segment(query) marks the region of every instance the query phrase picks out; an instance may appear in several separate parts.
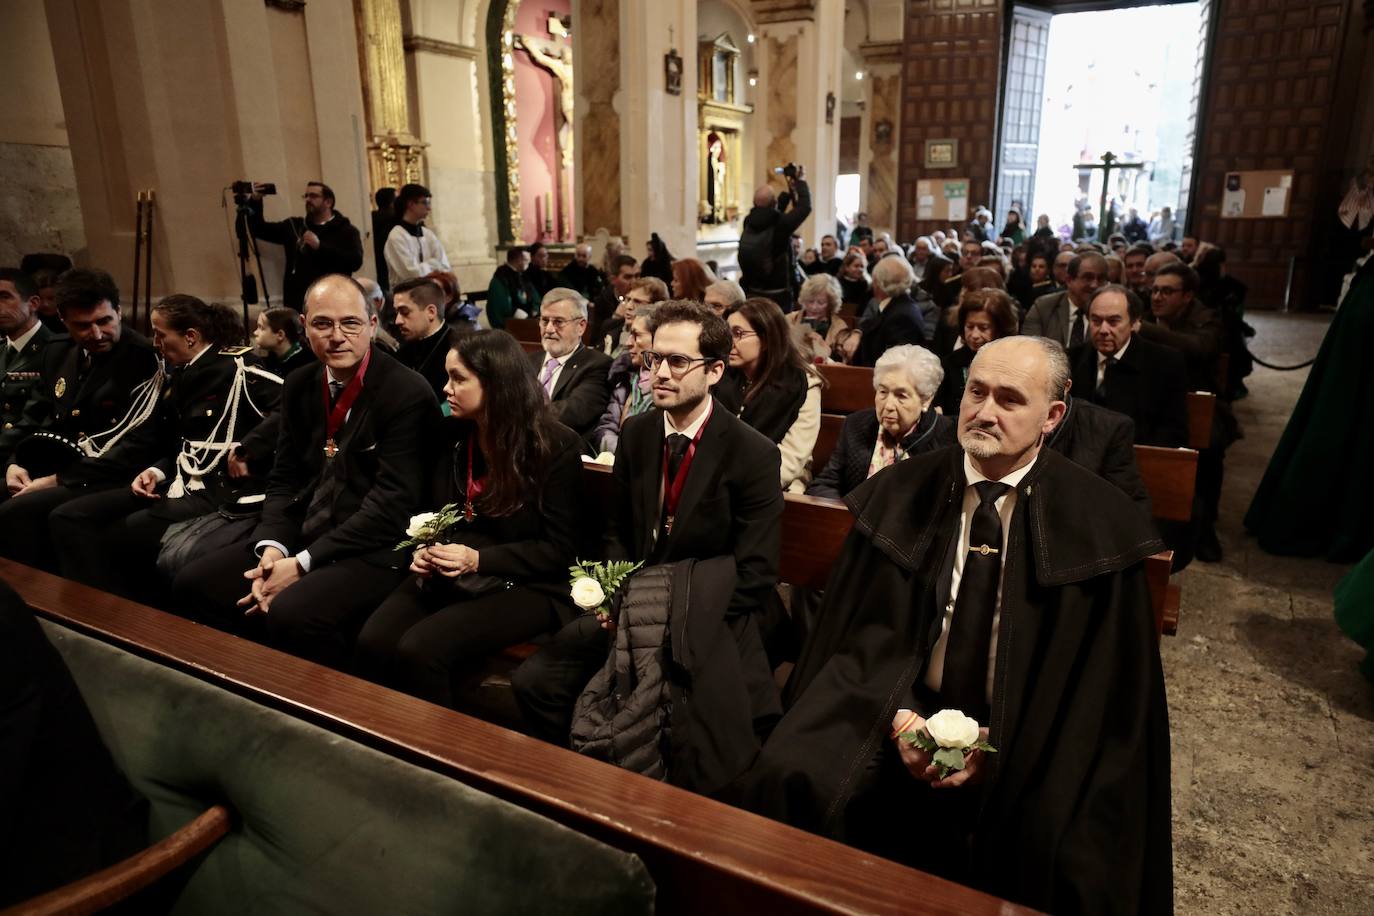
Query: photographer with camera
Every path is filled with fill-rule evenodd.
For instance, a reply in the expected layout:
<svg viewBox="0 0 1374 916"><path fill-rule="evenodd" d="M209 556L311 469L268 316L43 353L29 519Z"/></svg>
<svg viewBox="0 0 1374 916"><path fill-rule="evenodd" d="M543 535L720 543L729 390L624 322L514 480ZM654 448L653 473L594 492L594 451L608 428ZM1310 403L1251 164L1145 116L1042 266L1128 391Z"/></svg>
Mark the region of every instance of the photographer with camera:
<svg viewBox="0 0 1374 916"><path fill-rule="evenodd" d="M770 185L759 186L754 195L753 208L744 220L739 247L738 260L742 272L741 283L747 296L768 298L778 304L785 313L795 308L791 283L795 270L791 237L811 213L811 198L803 167L790 163L786 167L773 170L786 178L790 189L779 197Z"/></svg>
<svg viewBox="0 0 1374 916"><path fill-rule="evenodd" d="M265 194L275 194L275 185L236 181L233 189L237 199L248 207L247 227L255 239L282 245L285 252L285 272L283 282L283 300L285 305L299 312L303 307L305 292L321 276L338 273L349 275L361 268L364 259L360 233L345 216L336 212L334 192L324 182L308 182L304 195L305 215L271 223L264 220L262 199Z"/></svg>

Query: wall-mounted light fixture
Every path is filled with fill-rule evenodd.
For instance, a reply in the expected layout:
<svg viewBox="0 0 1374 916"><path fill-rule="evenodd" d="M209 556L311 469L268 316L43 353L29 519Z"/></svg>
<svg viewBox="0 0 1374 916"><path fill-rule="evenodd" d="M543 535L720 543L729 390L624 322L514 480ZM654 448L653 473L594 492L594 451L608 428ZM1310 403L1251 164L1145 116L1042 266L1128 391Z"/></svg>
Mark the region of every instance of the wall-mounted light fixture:
<svg viewBox="0 0 1374 916"><path fill-rule="evenodd" d="M746 39L747 43L753 44L756 40L755 34L751 32L747 34Z"/></svg>
<svg viewBox="0 0 1374 916"><path fill-rule="evenodd" d="M865 72L861 70L855 72L855 80L862 81L865 77Z"/></svg>
<svg viewBox="0 0 1374 916"><path fill-rule="evenodd" d="M748 84L751 88L757 86L758 72L755 68L748 71L747 77L748 79Z"/></svg>

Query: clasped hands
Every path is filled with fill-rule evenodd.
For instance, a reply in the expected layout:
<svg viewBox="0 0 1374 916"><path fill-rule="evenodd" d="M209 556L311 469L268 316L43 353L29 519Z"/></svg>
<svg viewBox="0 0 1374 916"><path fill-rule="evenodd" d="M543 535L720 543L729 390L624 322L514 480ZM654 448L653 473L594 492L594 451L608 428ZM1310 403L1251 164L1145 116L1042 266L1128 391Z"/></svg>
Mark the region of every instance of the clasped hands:
<svg viewBox="0 0 1374 916"><path fill-rule="evenodd" d="M456 578L465 574L478 572L479 552L462 544L436 544L418 547L413 554L410 570L423 578L428 578L435 574L450 578Z"/></svg>
<svg viewBox="0 0 1374 916"><path fill-rule="evenodd" d="M53 487L57 485L57 478L55 474L37 478L31 478L26 468L16 464L10 464L6 470L6 488L11 497L16 497L26 493Z"/></svg>
<svg viewBox="0 0 1374 916"><path fill-rule="evenodd" d="M247 616L267 613L274 598L303 576L298 560L294 558L286 558L280 550L269 546L264 549L258 565L246 571L243 576L251 582L250 593L237 601L237 606L244 608Z"/></svg>
<svg viewBox="0 0 1374 916"><path fill-rule="evenodd" d="M896 731L908 718L908 710L899 710L893 719L891 740L896 743L902 762L914 778L928 782L935 789L952 788L968 784L976 784L982 781L986 773L985 762L986 755L984 751L974 750L967 754L964 770L950 773L945 779L940 779L937 768L932 765L932 754L908 742L897 735ZM915 732L925 727L926 719L917 715L906 727L906 731ZM979 731L979 741L988 741L989 729L983 726Z"/></svg>

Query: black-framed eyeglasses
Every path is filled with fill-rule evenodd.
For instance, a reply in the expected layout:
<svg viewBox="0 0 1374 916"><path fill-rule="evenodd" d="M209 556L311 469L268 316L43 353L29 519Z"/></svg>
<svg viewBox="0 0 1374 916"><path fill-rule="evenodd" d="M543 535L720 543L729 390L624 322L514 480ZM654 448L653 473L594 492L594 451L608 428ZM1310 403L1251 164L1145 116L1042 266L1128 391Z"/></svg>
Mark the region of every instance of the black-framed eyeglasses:
<svg viewBox="0 0 1374 916"><path fill-rule="evenodd" d="M647 350L640 353L640 358L646 368L651 372L655 371L660 362L666 362L671 375L675 378L681 378L697 363L708 364L719 361L713 358L701 357L690 357L683 354L663 354L653 351Z"/></svg>
<svg viewBox="0 0 1374 916"><path fill-rule="evenodd" d="M1164 296L1183 292L1182 287L1167 287L1153 286L1150 290L1150 294Z"/></svg>

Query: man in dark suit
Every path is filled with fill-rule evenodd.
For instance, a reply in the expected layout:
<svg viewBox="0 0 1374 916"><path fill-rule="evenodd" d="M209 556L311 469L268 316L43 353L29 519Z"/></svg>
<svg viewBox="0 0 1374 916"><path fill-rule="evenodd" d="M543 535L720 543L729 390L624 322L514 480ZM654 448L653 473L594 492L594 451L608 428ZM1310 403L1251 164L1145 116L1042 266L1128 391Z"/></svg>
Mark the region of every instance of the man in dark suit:
<svg viewBox="0 0 1374 916"><path fill-rule="evenodd" d="M398 282L393 292L396 332L402 343L396 355L402 364L420 374L429 382L438 402L444 402L443 390L448 379L444 365L448 350L449 328L443 317L444 291L436 281L424 277Z"/></svg>
<svg viewBox="0 0 1374 916"><path fill-rule="evenodd" d="M1186 371L1182 355L1171 348L1142 338L1139 333L1144 302L1123 286L1110 284L1099 289L1089 304L1089 321L1092 346L1080 349L1073 362L1074 390L1083 398L1132 418L1136 444L1177 448L1187 445Z"/></svg>
<svg viewBox="0 0 1374 916"><path fill-rule="evenodd" d="M0 555L34 566L55 568L46 521L52 509L84 493L126 484L143 467L121 462L112 447L152 415L152 408L160 385L156 352L150 342L131 328L122 328L118 290L108 272L75 268L63 275L57 286L57 306L70 336L53 342L43 354L41 379L14 429L20 434L6 471L6 488L0 496ZM88 455L76 447L84 442Z"/></svg>
<svg viewBox="0 0 1374 916"><path fill-rule="evenodd" d="M41 302L36 285L28 275L14 268L0 268L0 464L6 464L13 448L22 434L17 428L24 407L39 381L42 355L54 333L38 319L38 309Z"/></svg>
<svg viewBox="0 0 1374 916"><path fill-rule="evenodd" d="M362 621L405 577L408 558L394 550L420 503L427 478L424 459L426 439L440 415L432 390L423 378L371 346L377 320L369 315L364 292L351 278L333 274L318 281L305 296L306 335L321 364L292 374L283 389L279 443L259 525L247 541L187 565L173 582L173 607L222 628L242 632L252 625L251 617L264 617L267 638L282 649L339 668L347 661L352 636Z"/></svg>
<svg viewBox="0 0 1374 916"><path fill-rule="evenodd" d="M1063 398L1066 408L1063 417L1047 439L1044 446L1059 453L1111 483L1137 503L1148 513L1150 506L1149 496L1136 464L1134 448L1134 425L1129 417L1066 393Z"/></svg>
<svg viewBox="0 0 1374 916"><path fill-rule="evenodd" d="M545 392L558 419L583 437L590 433L603 413L610 398L608 375L611 359L599 350L583 345L587 320L587 300L574 290L556 286L541 301L539 321L543 351L529 354L532 370Z"/></svg>
<svg viewBox="0 0 1374 916"><path fill-rule="evenodd" d="M653 375L655 409L626 421L617 449L606 545L606 557L655 564L733 554L736 562L736 585L727 616L739 647L741 671L750 691L756 728L766 728L781 710L756 621L776 582L783 500L777 484L781 461L776 447L712 400L709 389L721 380L732 343L726 323L700 304L672 301L659 307L653 318L653 350L644 354ZM592 615L575 619L513 673L512 687L532 733L553 743L566 744L574 703L589 680L606 660L611 638Z"/></svg>
<svg viewBox="0 0 1374 916"><path fill-rule="evenodd" d="M905 257L882 258L874 268L872 278L873 295L879 299L878 313L861 322L861 340L853 361L854 365L872 367L888 348L904 344L925 345L922 315L910 292L914 279L912 268Z"/></svg>
<svg viewBox="0 0 1374 916"><path fill-rule="evenodd" d="M1021 326L1021 335L1049 337L1071 351L1087 341L1087 310L1093 294L1107 280L1107 262L1102 255L1093 253L1074 256L1068 263L1066 289L1040 298L1033 303Z"/></svg>

